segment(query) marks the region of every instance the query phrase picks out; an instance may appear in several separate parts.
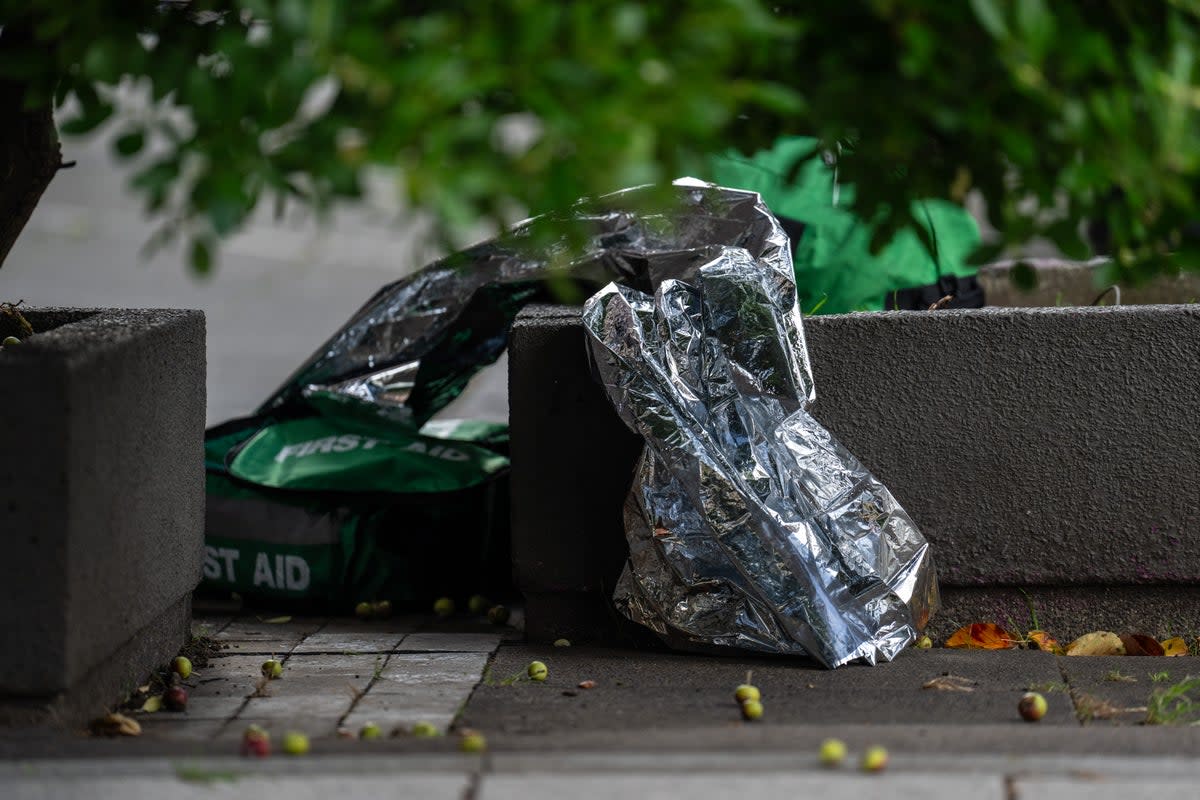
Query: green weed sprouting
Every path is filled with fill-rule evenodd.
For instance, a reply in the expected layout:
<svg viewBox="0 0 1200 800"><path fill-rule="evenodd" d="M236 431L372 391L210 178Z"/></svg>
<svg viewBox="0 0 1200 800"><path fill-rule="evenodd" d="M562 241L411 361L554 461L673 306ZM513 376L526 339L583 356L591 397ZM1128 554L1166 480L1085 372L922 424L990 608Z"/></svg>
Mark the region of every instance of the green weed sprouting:
<svg viewBox="0 0 1200 800"><path fill-rule="evenodd" d="M1181 681L1163 689L1156 690L1148 700L1145 724L1170 725L1200 725L1200 704L1192 693L1200 690L1200 677L1187 676Z"/></svg>

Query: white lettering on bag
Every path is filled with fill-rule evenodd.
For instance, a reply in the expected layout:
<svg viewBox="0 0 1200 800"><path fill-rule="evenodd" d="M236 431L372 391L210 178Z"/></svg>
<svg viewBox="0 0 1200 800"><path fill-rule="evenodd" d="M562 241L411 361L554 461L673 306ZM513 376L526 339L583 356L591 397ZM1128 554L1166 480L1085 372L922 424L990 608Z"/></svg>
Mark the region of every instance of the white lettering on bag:
<svg viewBox="0 0 1200 800"><path fill-rule="evenodd" d="M252 584L256 587L264 585L272 589L276 588L275 578L272 572L271 564L267 553L258 553L256 558L254 574Z"/></svg>
<svg viewBox="0 0 1200 800"><path fill-rule="evenodd" d="M203 572L205 578L211 580L219 580L223 579L231 583L235 581L234 563L240 556L240 552L232 548L218 548L206 545ZM224 570L221 569L223 561Z"/></svg>
<svg viewBox="0 0 1200 800"><path fill-rule="evenodd" d="M274 459L275 463L282 463L291 458L303 458L318 453L344 453L360 449L369 450L376 446L381 440L369 437L364 437L354 434L345 434L338 436L330 436L284 446L277 453Z"/></svg>

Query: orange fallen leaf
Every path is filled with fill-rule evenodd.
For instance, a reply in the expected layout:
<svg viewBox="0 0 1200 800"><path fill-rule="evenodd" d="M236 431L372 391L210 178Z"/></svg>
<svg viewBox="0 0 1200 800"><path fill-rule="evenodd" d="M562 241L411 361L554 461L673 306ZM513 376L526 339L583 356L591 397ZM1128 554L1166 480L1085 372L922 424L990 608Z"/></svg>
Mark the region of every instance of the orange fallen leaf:
<svg viewBox="0 0 1200 800"><path fill-rule="evenodd" d="M1160 643L1163 650L1163 655L1168 656L1180 656L1189 654L1189 649L1184 639L1180 637L1174 637L1163 641Z"/></svg>
<svg viewBox="0 0 1200 800"><path fill-rule="evenodd" d="M1121 635L1120 639L1125 649L1125 654L1131 656L1164 656L1164 650L1157 640L1152 637L1142 634L1130 633Z"/></svg>
<svg viewBox="0 0 1200 800"><path fill-rule="evenodd" d="M1065 647L1065 655L1070 656L1102 656L1125 655L1125 647L1120 637L1116 633L1105 631L1098 631L1082 635Z"/></svg>
<svg viewBox="0 0 1200 800"><path fill-rule="evenodd" d="M597 683L593 680L589 679L583 681L578 684L578 687L584 689L591 689L595 687Z"/></svg>
<svg viewBox="0 0 1200 800"><path fill-rule="evenodd" d="M1018 639L999 626L992 623L975 623L958 629L950 636L945 645L948 648L985 649L989 650L1010 649L1016 646Z"/></svg>
<svg viewBox="0 0 1200 800"><path fill-rule="evenodd" d="M1058 655L1064 655L1064 650L1060 643L1053 637L1045 631L1036 630L1027 632L1027 639L1034 649Z"/></svg>

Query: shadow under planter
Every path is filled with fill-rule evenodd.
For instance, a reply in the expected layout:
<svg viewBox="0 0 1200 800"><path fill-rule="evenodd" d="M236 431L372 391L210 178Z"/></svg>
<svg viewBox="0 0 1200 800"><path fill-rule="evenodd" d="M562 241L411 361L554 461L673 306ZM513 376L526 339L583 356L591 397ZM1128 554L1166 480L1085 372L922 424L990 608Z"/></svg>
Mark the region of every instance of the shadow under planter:
<svg viewBox="0 0 1200 800"><path fill-rule="evenodd" d="M205 380L205 322L202 312L185 310L21 309L35 334L0 351L0 384L3 388L3 444L0 459L0 526L6 557L0 564L0 723L75 725L99 713L175 654L189 637L191 593L199 581L203 551ZM0 318L0 337L20 333L8 318Z"/></svg>
<svg viewBox="0 0 1200 800"><path fill-rule="evenodd" d="M1200 469L1200 395L1194 388L1200 360L1200 305L1154 306L985 309L850 314L807 318L804 324L818 396L812 414L893 492L933 546L946 607L931 626L936 634L953 622L990 621L1028 625L1030 597L1044 627L1063 637L1097 628L1125 629L1139 618L1138 630L1184 632L1200 627L1200 548ZM568 636L611 640L627 634L612 612L610 593L626 557L621 510L641 442L624 428L587 368L578 309L534 307L516 317L510 352L514 564L518 587L527 597L527 634L536 641Z"/></svg>

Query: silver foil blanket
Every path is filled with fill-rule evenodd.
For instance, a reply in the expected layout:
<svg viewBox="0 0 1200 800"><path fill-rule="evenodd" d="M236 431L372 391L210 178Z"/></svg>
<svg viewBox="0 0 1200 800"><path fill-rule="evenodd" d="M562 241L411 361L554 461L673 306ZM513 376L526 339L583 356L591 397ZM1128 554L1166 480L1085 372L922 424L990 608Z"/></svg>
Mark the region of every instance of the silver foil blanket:
<svg viewBox="0 0 1200 800"><path fill-rule="evenodd" d="M830 668L855 660L889 660L916 637L938 605L936 575L928 544L892 495L805 410L813 391L787 247L755 256L743 248L725 247L683 279L661 280L653 295L613 283L587 301L583 315L595 366L618 413L647 442L624 511L630 558L613 595L618 608L631 619L654 630L672 646L687 649L729 646L774 653L811 655Z"/></svg>

